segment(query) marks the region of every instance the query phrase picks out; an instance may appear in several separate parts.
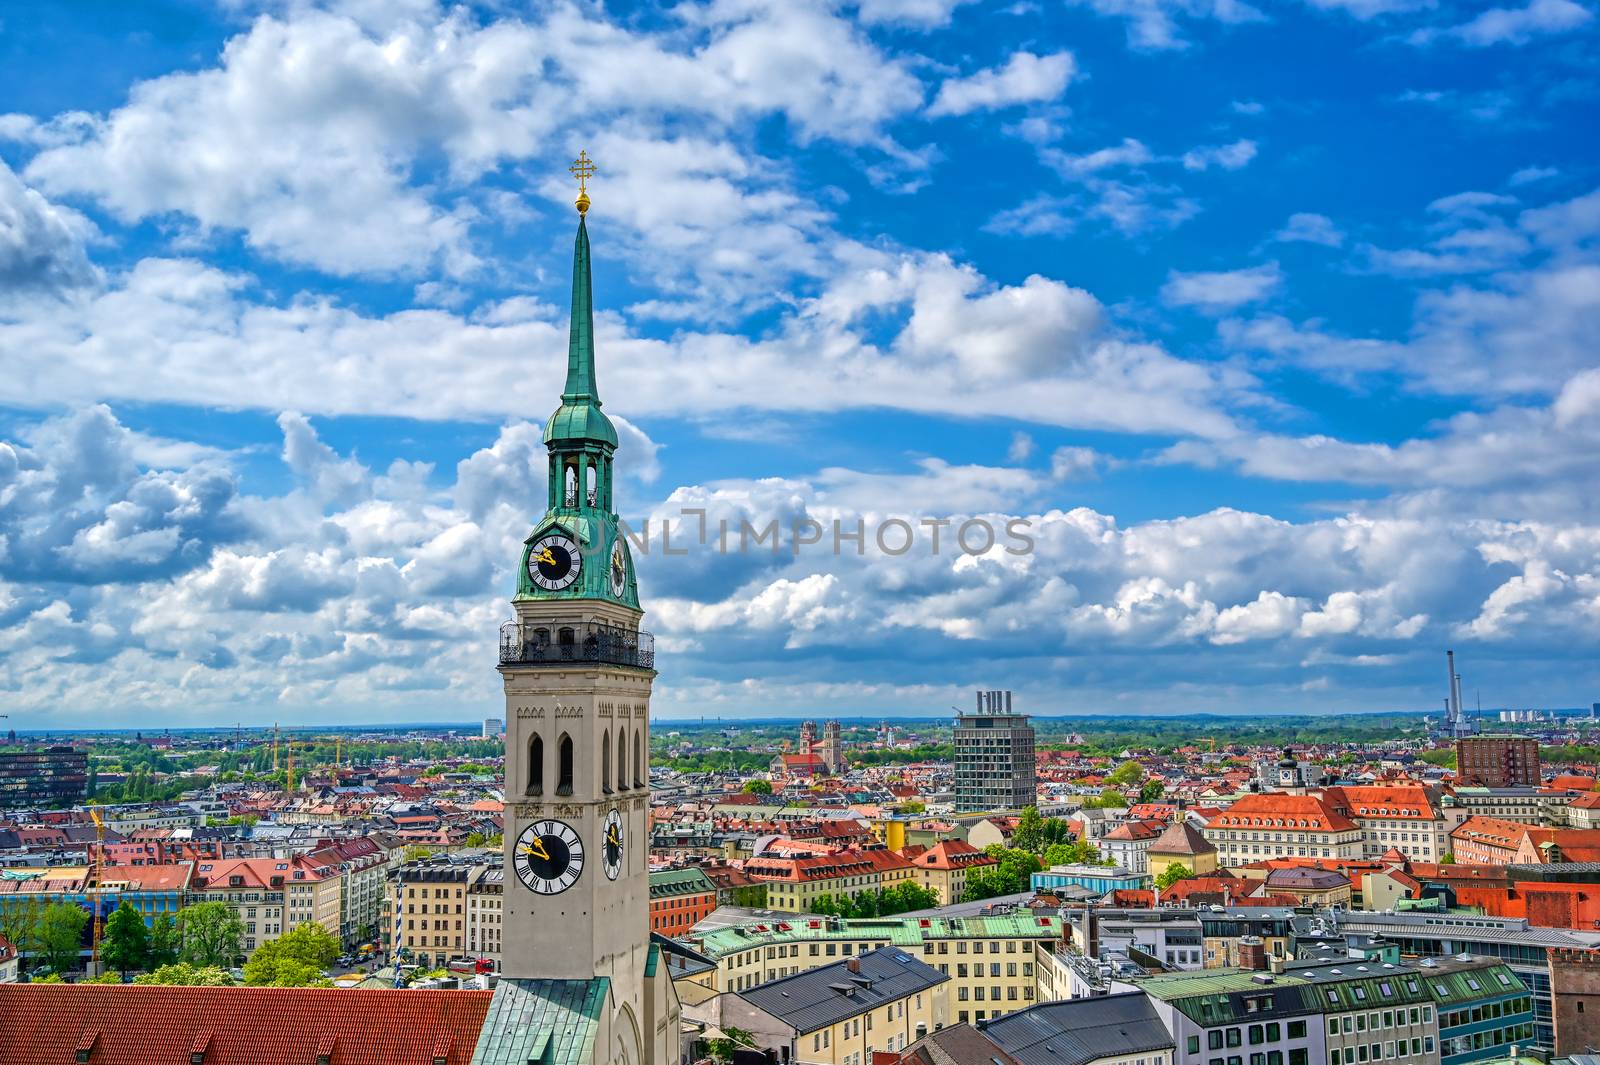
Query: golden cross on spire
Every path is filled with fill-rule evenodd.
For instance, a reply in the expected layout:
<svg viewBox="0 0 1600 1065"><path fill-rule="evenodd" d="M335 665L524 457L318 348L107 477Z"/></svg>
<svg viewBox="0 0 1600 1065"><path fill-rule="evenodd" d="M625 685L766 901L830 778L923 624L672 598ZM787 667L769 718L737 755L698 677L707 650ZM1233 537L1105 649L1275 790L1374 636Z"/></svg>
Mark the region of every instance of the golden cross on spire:
<svg viewBox="0 0 1600 1065"><path fill-rule="evenodd" d="M580 155L568 169L579 180L580 192L575 204L581 216L585 214L590 204L586 191L587 180L595 174L597 169L594 163L587 155L585 150L580 150Z"/></svg>

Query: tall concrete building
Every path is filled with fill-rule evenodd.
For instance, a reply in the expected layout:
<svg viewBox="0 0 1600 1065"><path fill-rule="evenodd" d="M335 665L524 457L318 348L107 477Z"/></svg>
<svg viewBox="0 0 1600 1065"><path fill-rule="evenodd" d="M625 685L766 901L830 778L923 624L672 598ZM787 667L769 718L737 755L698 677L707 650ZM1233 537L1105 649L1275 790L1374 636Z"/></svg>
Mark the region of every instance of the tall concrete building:
<svg viewBox="0 0 1600 1065"><path fill-rule="evenodd" d="M40 805L81 802L87 794L87 752L63 746L56 746L43 749L0 752L0 807Z"/></svg>
<svg viewBox="0 0 1600 1065"><path fill-rule="evenodd" d="M1458 784L1501 788L1521 786L1538 786L1541 782L1540 762L1538 741L1534 738L1507 736L1480 736L1457 739L1456 744Z"/></svg>
<svg viewBox="0 0 1600 1065"><path fill-rule="evenodd" d="M974 812L992 810L1017 810L1036 803L1035 746L1034 731L1027 716L1012 712L1012 691L977 691L976 712L958 714L954 731L956 807L958 812Z"/></svg>

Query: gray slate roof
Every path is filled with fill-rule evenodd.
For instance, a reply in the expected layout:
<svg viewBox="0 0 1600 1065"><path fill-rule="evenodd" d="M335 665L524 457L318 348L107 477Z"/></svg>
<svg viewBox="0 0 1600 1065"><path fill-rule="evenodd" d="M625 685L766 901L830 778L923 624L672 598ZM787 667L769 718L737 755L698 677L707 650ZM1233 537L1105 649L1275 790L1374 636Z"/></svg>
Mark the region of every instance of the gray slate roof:
<svg viewBox="0 0 1600 1065"><path fill-rule="evenodd" d="M856 956L859 972L849 972L849 959L778 979L739 993L739 997L803 1033L815 1031L911 994L924 991L951 978L896 947L884 947Z"/></svg>
<svg viewBox="0 0 1600 1065"><path fill-rule="evenodd" d="M984 1034L1025 1065L1084 1065L1095 1060L1175 1047L1171 1035L1143 991L1116 995L1038 1004L991 1021L984 1029Z"/></svg>

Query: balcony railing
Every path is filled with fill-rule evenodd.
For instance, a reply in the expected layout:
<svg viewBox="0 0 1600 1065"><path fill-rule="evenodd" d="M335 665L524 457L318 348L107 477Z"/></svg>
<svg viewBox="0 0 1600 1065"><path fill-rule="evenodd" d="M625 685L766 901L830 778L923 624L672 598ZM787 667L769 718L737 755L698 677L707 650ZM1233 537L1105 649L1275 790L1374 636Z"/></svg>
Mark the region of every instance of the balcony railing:
<svg viewBox="0 0 1600 1065"><path fill-rule="evenodd" d="M523 626L515 621L507 621L501 628L499 662L510 665L559 665L575 663L602 663L649 669L654 669L654 636L647 632L594 623L565 625Z"/></svg>

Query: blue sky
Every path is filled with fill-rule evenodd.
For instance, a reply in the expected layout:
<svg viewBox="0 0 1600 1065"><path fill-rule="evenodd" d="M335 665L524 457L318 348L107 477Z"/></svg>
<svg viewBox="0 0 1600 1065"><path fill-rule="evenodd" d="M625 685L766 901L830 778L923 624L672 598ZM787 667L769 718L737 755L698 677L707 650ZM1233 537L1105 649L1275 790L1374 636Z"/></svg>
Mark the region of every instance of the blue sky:
<svg viewBox="0 0 1600 1065"><path fill-rule="evenodd" d="M14 724L55 725L477 718L497 709L493 648L519 547L544 497L540 426L561 388L573 219L568 162L585 147L601 165L592 189L601 393L623 428L621 507L633 527L683 522L688 507L734 523L1027 522L1032 552L830 551L640 553L641 593L662 649L657 711L670 715L930 714L979 687L1011 686L1035 713L1371 710L1436 706L1446 646L1486 705L1584 705L1600 696L1600 353L1600 73L1593 6L1574 0L1295 0L1104 0L622 4L234 3L0 5L0 691Z"/></svg>

